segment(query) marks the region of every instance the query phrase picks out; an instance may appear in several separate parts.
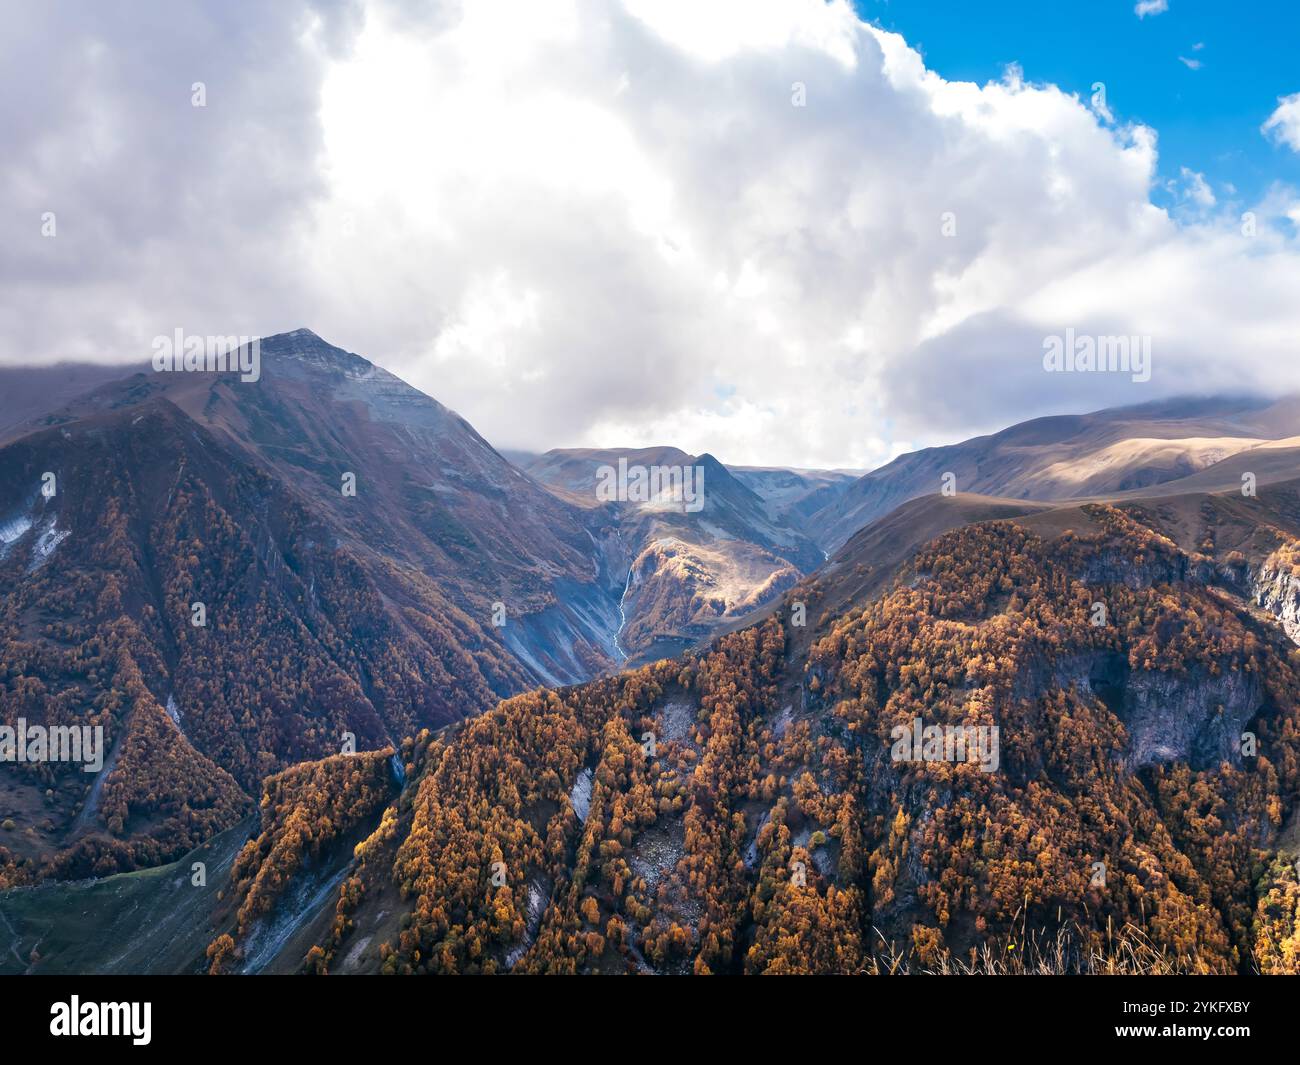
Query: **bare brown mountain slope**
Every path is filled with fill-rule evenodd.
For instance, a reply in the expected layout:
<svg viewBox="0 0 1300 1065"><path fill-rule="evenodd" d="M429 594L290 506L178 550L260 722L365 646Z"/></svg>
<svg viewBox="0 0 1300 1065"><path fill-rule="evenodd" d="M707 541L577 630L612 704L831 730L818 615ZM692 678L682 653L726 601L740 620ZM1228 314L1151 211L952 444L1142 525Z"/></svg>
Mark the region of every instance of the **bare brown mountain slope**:
<svg viewBox="0 0 1300 1065"><path fill-rule="evenodd" d="M958 492L1043 501L1110 497L1182 481L1226 461L1240 460L1241 453L1269 447L1300 434L1300 401L1293 397L1280 400L1248 399L1177 399L1083 415L1042 418L1016 425L993 435L907 454L862 477L839 497L809 517L807 527L815 531L822 545L833 552L858 530L906 500L938 491L945 474L952 474ZM1256 452L1251 460L1279 473L1285 458ZM1187 481L1187 488L1228 487L1212 475L1208 481Z"/></svg>

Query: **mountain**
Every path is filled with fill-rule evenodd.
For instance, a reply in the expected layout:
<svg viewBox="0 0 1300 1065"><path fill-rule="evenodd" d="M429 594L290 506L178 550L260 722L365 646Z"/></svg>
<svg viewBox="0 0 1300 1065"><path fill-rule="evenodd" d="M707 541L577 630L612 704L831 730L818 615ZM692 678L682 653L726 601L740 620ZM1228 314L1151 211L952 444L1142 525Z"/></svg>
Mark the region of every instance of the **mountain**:
<svg viewBox="0 0 1300 1065"><path fill-rule="evenodd" d="M103 727L106 762L93 778L71 764L3 765L3 819L24 827L0 840L0 877L10 880L109 873L173 858L248 814L266 774L343 748L379 748L419 729L468 717L531 685L584 679L613 664L618 600L579 515L504 461L460 417L366 361L303 331L264 340L259 382L219 373L143 373L112 381L37 419L0 451L0 713L3 722Z"/></svg>
<svg viewBox="0 0 1300 1065"><path fill-rule="evenodd" d="M537 682L558 683L583 679L612 664L617 612L604 585L615 586L574 509L561 505L503 459L459 416L369 361L328 344L306 329L262 340L262 378L246 384L233 375L205 373L146 373L106 386L42 420L54 426L161 398L176 407L254 465L274 476L304 505L330 523L337 537L360 555L421 571L482 626L491 626L498 602L506 615L499 636L519 662L523 675ZM352 474L356 495L343 494L343 475Z"/></svg>
<svg viewBox="0 0 1300 1065"><path fill-rule="evenodd" d="M524 461L523 468L559 498L584 508L593 534L616 548L628 573L620 604L624 622L619 632L619 647L631 661L645 661L679 652L704 640L720 626L748 617L822 562L824 555L798 522L789 522L786 507L773 506L773 494L761 495L711 455L693 456L673 447L632 449L557 449ZM698 508L681 496L613 499L619 493L601 491L619 471L689 471L691 484L698 477L701 488Z"/></svg>
<svg viewBox="0 0 1300 1065"><path fill-rule="evenodd" d="M155 396L25 437L0 451L0 498L7 500L0 534L0 718L7 722L101 726L108 754L101 773L89 778L77 765L4 765L6 814L26 827L1 845L11 876L84 875L158 863L244 817L268 771L341 749L349 733L360 749L382 745L422 725L460 719L529 684L529 678L489 630L417 569L367 552L343 536L327 514L165 399ZM44 471L56 473L57 492L48 499L40 492Z"/></svg>
<svg viewBox="0 0 1300 1065"><path fill-rule="evenodd" d="M65 362L46 367L0 366L0 442L13 437L24 423L57 409L99 386L122 377L141 367Z"/></svg>
<svg viewBox="0 0 1300 1065"><path fill-rule="evenodd" d="M555 493L588 508L612 503L623 520L650 520L681 530L691 530L713 541L741 539L781 554L804 568L812 569L825 557L806 535L773 517L768 504L771 497L749 487L744 475L737 475L711 455L692 456L673 447L631 449L555 449L527 462L524 470ZM629 468L699 469L703 489L700 509L684 507L666 499L638 500L602 500L598 493L602 470L613 476L622 461Z"/></svg>
<svg viewBox="0 0 1300 1065"><path fill-rule="evenodd" d="M1257 399L1178 399L1075 416L1046 417L1018 424L995 434L906 454L869 473L807 517L807 528L816 529L822 543L832 552L863 527L909 499L939 491L945 474L953 474L957 492L1035 500L1109 498L1178 482L1230 460L1260 462L1274 470L1284 459L1270 451L1300 448L1300 400L1292 397L1277 401ZM1188 482L1187 488L1228 488L1230 483L1221 477Z"/></svg>
<svg viewBox="0 0 1300 1065"><path fill-rule="evenodd" d="M470 972L1294 972L1300 935L1300 671L1300 480L1258 493L1191 493L1059 506L932 494L857 535L825 568L790 590L778 612L699 651L582 685L515 696L476 718L402 741L403 782L391 783L386 751L299 766L268 781L262 816L208 846L219 884L181 923L171 918L185 860L145 882L137 874L0 896L12 959L47 937L49 955L19 967L35 972L111 970L119 955L88 950L84 915L92 892L110 927L131 938L134 964L153 971ZM301 818L328 826L318 845L289 830ZM137 912L164 914L166 932L142 927Z"/></svg>
<svg viewBox="0 0 1300 1065"><path fill-rule="evenodd" d="M218 374L140 374L109 382L24 424L0 452L0 721L104 728L103 770L40 760L0 768L0 972L891 972L895 971L1286 972L1300 955L1300 651L1300 482L1294 479L1293 402L1187 401L1038 422L900 460L849 484L828 475L742 470L671 448L559 452L507 462L454 413L363 359L303 331L263 341L260 382ZM840 519L879 509L824 562L802 504L832 491ZM211 872L204 892L181 894L194 861ZM681 479L636 479L654 466Z"/></svg>
<svg viewBox="0 0 1300 1065"><path fill-rule="evenodd" d="M820 544L819 528L808 520L810 516L830 505L863 475L863 471L835 470L820 470L774 467L736 466L727 466L733 476L765 501L774 520L800 530Z"/></svg>
<svg viewBox="0 0 1300 1065"><path fill-rule="evenodd" d="M25 420L0 451L0 720L103 727L107 762L90 787L76 766L3 766L8 819L24 826L20 836L1 840L0 869L9 881L108 873L172 859L247 815L267 774L339 751L345 742L372 750L474 714L530 686L582 682L636 655L683 649L776 597L822 558L811 540L770 520L765 503L710 456L659 455L699 466L706 490L699 512L675 513L670 505L609 504L547 489L503 458L458 415L374 364L302 330L262 340L258 381L220 372L143 372L117 378Z"/></svg>

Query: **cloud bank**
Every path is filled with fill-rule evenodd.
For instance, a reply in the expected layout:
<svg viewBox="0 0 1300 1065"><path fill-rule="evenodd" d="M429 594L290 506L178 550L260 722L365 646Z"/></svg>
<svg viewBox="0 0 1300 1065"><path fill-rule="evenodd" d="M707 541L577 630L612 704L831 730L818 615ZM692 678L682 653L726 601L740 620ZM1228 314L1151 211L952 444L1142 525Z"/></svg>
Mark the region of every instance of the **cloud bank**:
<svg viewBox="0 0 1300 1065"><path fill-rule="evenodd" d="M1294 354L1300 326L1297 196L1279 186L1264 204L1242 204L1185 169L1186 191L1173 215L1152 205L1158 135L1018 72L985 86L943 80L900 38L862 23L847 3L816 0L562 0L388 3L213 4L185 14L164 6L98 15L93 4L24 11L1 47L0 88L29 102L3 121L1 271L15 298L0 315L0 360L141 357L157 333L271 333L303 325L392 369L461 413L499 447L671 444L734 462L872 467L904 448L960 438L1033 416L1199 391L1300 389ZM1150 338L1151 376L1045 373L1044 338L1066 332ZM1286 142L1292 127L1282 104L1264 131ZM57 237L40 234L47 211L57 214ZM206 82L206 107L191 106L196 81Z"/></svg>

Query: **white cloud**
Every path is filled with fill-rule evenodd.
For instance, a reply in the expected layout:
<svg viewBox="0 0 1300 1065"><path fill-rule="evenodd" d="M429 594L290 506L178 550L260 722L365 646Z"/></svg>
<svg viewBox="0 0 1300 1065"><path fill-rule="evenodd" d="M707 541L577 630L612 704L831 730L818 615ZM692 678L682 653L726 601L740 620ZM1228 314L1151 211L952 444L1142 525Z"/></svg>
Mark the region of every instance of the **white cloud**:
<svg viewBox="0 0 1300 1065"><path fill-rule="evenodd" d="M1277 142L1287 145L1294 151L1300 152L1300 93L1278 98L1278 106L1261 128L1262 132Z"/></svg>
<svg viewBox="0 0 1300 1065"><path fill-rule="evenodd" d="M1202 173L1196 172L1187 167L1181 167L1180 174L1183 182L1182 195L1196 205L1204 208L1213 207L1216 203L1216 198L1213 192Z"/></svg>
<svg viewBox="0 0 1300 1065"><path fill-rule="evenodd" d="M23 103L0 114L0 279L7 297L0 305L0 359L72 357L139 358L153 336L183 325L200 334L250 333L237 322L305 299L296 259L311 205L327 193L316 110L319 85L329 55L356 29L355 12L343 2L312 0L265 5L249 0L184 6L135 4L116 9L91 1L60 0L7 11L0 43L0 97ZM203 82L207 106L192 107L192 85ZM42 235L42 216L53 214L56 236Z"/></svg>
<svg viewBox="0 0 1300 1065"><path fill-rule="evenodd" d="M1179 57L1179 61L1192 70L1199 70L1203 65L1202 61L1197 59L1185 57L1180 55Z"/></svg>
<svg viewBox="0 0 1300 1065"><path fill-rule="evenodd" d="M1136 15L1141 19L1149 16L1155 16L1163 13L1168 10L1168 0L1139 0L1134 9Z"/></svg>
<svg viewBox="0 0 1300 1065"><path fill-rule="evenodd" d="M497 445L530 447L669 443L736 462L867 467L887 458L901 443L937 443L1041 413L1140 401L1197 388L1294 387L1300 262L1289 221L1242 237L1239 215L1220 217L1205 178L1185 170L1178 197L1193 208L1178 223L1149 199L1156 179L1156 132L1140 125L1105 126L1087 102L1014 71L988 86L943 80L901 38L862 24L845 1L640 0L478 0L465 6L376 4L330 14L328 45L300 24L298 41L276 38L288 86L262 87L259 56L225 56L232 79L263 90L231 114L207 110L230 129L173 167L139 158L150 150L166 161L169 129L134 130L134 158L105 149L157 92L134 63L89 76L122 105L100 123L79 115L71 101L45 117L44 151L94 166L95 182L65 193L77 226L97 231L125 208L174 203L175 211L88 258L100 285L38 271L23 320L0 318L0 355L50 358L110 337L115 355L147 353L147 337L201 315L193 332L267 333L302 325L384 364L458 410ZM1153 336L1153 381L1043 374L1042 337L1066 329ZM0 176L34 210L54 171L34 170L32 153L7 153ZM253 116L285 123L241 151ZM13 270L30 267L31 243L0 246ZM189 85L197 55L164 78ZM119 190L111 212L95 197L101 188ZM200 118L181 110L172 121L185 131ZM196 158L223 164L206 176Z"/></svg>

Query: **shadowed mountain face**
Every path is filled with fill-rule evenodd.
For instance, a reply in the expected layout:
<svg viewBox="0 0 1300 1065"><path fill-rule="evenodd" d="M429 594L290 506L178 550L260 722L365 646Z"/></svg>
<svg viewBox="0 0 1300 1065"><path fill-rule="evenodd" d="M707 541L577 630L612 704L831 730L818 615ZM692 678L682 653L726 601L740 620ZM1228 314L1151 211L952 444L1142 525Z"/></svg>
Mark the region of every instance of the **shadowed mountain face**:
<svg viewBox="0 0 1300 1065"><path fill-rule="evenodd" d="M613 664L617 613L611 590L618 579L603 572L600 554L575 509L556 500L503 459L459 416L365 359L329 345L305 329L261 341L261 380L243 383L234 373L144 373L107 386L44 419L51 426L159 400L174 406L249 463L273 476L284 491L328 525L333 536L359 556L379 564L409 567L430 580L478 625L488 628L520 660L519 674L535 682L562 683L582 679Z"/></svg>
<svg viewBox="0 0 1300 1065"><path fill-rule="evenodd" d="M0 366L0 443L19 433L23 424L59 408L102 384L118 379L142 367L116 366L85 363L62 363L46 367Z"/></svg>
<svg viewBox="0 0 1300 1065"><path fill-rule="evenodd" d="M945 474L953 474L956 492L1034 500L1109 498L1188 480L1186 488L1202 490L1240 485L1240 465L1270 480L1293 476L1295 467L1284 468L1295 456L1300 434L1300 401L1293 397L1282 400L1174 400L1077 416L1047 417L1019 424L992 435L904 455L868 474L808 517L808 527L816 529L822 544L833 551L863 527L907 500L941 490Z"/></svg>

